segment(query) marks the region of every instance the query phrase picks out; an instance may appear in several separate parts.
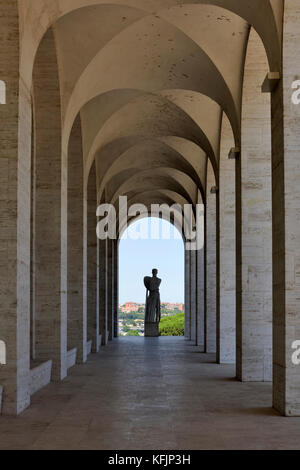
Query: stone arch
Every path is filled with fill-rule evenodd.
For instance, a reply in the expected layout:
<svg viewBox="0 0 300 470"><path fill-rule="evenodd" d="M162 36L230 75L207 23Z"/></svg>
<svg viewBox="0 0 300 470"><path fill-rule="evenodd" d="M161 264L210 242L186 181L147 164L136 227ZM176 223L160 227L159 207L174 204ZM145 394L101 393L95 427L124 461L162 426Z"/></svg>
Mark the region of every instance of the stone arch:
<svg viewBox="0 0 300 470"><path fill-rule="evenodd" d="M220 116L220 109L211 102L213 109L208 106L208 113L214 116L205 119L205 114L198 116L198 120L179 106L179 104L164 96L150 93L141 93L128 101L115 111L104 121L99 131L95 131L89 139L90 143L86 152L86 178L95 156L102 159L102 167L106 169L108 164L119 156L122 152L126 151L132 142L147 139L160 140L172 137L184 139L193 143L206 153L212 162L216 174L217 168L218 136L207 127L208 120L214 123L218 131ZM161 109L166 111L165 115L161 116ZM126 90L119 90L119 92L126 92ZM145 115L149 117L145 120Z"/></svg>
<svg viewBox="0 0 300 470"><path fill-rule="evenodd" d="M271 6L269 1L265 0L263 4L260 2L260 12L263 8L264 13L270 17L270 22L273 28L268 28L269 32L271 29L272 42L269 36L265 32L261 19L261 15L255 14L255 6L251 6L247 5L247 8L235 1L229 0L224 3L217 0L209 2L205 1L198 2L194 2L193 5L199 5L203 8L208 7L203 4L214 5L214 8L220 9L220 6L226 12L231 12L247 21L251 24L255 24L255 26L265 41L266 47L270 53L271 62L276 62L272 59L277 55L274 51L274 45L278 43L278 35L276 29L276 24L281 25L277 18L280 14L280 9L273 2ZM59 8L47 12L47 8L40 13L44 19L43 24L46 25L49 20L48 27L56 23L56 30L59 22L68 16L74 15L77 10L82 9L81 14L86 10L99 6L103 6L102 2L92 2L88 5L80 3L71 5L67 5L62 1ZM139 10L138 17L136 22L141 21L148 16L150 11L148 5L143 5L139 2L138 6L135 2L130 2L130 6L125 2L118 2L119 6L123 5L124 7L132 9ZM180 26L175 22L168 17L170 11L177 8L175 3L170 5L168 10L162 10L161 15L165 22L175 27L175 25ZM238 118L233 126L236 134L236 141L239 137L239 133L236 129L238 126ZM38 29L36 32L37 36L41 33ZM271 43L272 52L269 51ZM184 28L180 30L184 34ZM48 12L49 18L46 19ZM26 9L26 4L24 8Z"/></svg>
<svg viewBox="0 0 300 470"><path fill-rule="evenodd" d="M154 17L156 22L160 21L159 31L170 29L169 34L177 44L181 46L177 52L175 48L172 56L168 59L171 68L172 62L182 64L181 58L184 53L188 57L192 56L194 62L187 63L181 72L180 78L170 78L170 72L166 65L160 68L151 66L151 80L149 80L149 69L150 65L143 67L145 61L144 52L144 45L137 42L138 49L132 50L127 50L126 45L127 40L131 42L139 32L150 25L140 25L134 24L111 41L95 56L79 78L75 86L67 108L64 123L65 139L68 139L69 131L75 116L86 103L97 96L113 90L133 88L148 92L170 88L191 90L208 96L221 105L228 115L232 123L238 141L239 132L238 113L232 94L221 73L215 65L213 60L200 47L185 34L172 25ZM112 53L120 55L114 58L124 72L121 76L113 73L110 58ZM101 76L101 81L95 79L103 69L107 70L107 74ZM205 75L201 81L197 81L196 77L205 70ZM166 51L164 49L157 54L165 55ZM115 46L121 43L123 48ZM137 67L140 73L134 72Z"/></svg>
<svg viewBox="0 0 300 470"><path fill-rule="evenodd" d="M203 180L201 181L204 175L197 173L191 162L184 156L186 155L180 153L169 144L159 139L144 139L146 140L134 143L129 149L122 153L117 158L106 172L101 182L100 190L100 194L105 186L122 171L132 168L133 169L141 168L146 169L150 164L154 168L165 164L165 160L167 157L167 162L173 166L171 167L180 169L191 176L196 184L201 188L203 195ZM143 160L141 160L140 155L143 155ZM207 157L203 155L203 161Z"/></svg>
<svg viewBox="0 0 300 470"><path fill-rule="evenodd" d="M250 3L245 4L239 0L201 0L197 1L183 0L182 4L205 4L219 6L232 12L239 16L253 26L261 37L266 49L269 59L271 69L275 70L280 64L280 39L281 34L282 6L280 2L273 0L254 0ZM21 17L22 20L21 27L24 32L24 39L28 44L28 50L30 50L32 63L25 64L25 58L24 53L20 68L24 68L24 81L30 85L32 67L35 55L39 44L47 30L57 22L61 18L77 10L99 5L108 2L105 0L90 0L88 4L85 0L78 0L71 2L67 2L60 0L54 7L50 0L39 2L34 11L30 12L31 4L30 0L28 0L20 5ZM160 8L160 1L150 3L146 0L143 3L139 0L118 0L113 3L122 6L126 5L133 9L145 11L145 15L150 14L154 11L159 12ZM30 17L30 21L33 26L33 32L26 28L29 22L27 17ZM169 2L169 6L176 6L176 1ZM269 17L270 21L266 22L265 17Z"/></svg>
<svg viewBox="0 0 300 470"><path fill-rule="evenodd" d="M142 215L141 216L137 215L137 216L132 218L128 221L128 225L126 227L122 227L120 232L118 235L118 243L119 243L124 233L128 228L139 220L143 220L143 219L151 217L151 215L146 216ZM176 222L172 219L170 220L162 214L160 218L161 219L165 221L171 223L177 230ZM183 234L179 232L182 237L182 238L185 243L185 239L184 234Z"/></svg>
<svg viewBox="0 0 300 470"><path fill-rule="evenodd" d="M165 167L161 167L158 169L153 169L139 170L133 173L129 173L121 174L121 179L111 189L108 194L109 196L109 202L116 203L116 199L121 195L132 193L133 194L137 194L148 189L165 189L174 190L185 197L189 202L190 204L194 205L198 202L195 199L196 186L192 179L187 174L175 169Z"/></svg>
<svg viewBox="0 0 300 470"><path fill-rule="evenodd" d="M181 232L174 219L170 219L163 214L160 214L160 218L156 215L152 217L149 209L149 215L144 215L146 214L136 216L131 218L125 226L121 228L120 233L118 233L118 238L117 242L116 247L118 254L120 250L123 236L126 232L128 230L136 223L143 220L147 219L152 218L159 220L163 220L169 224L177 231L181 238L183 251L184 250L185 240L184 234ZM162 203L166 202L166 198L161 195L160 200L155 202L163 204ZM144 200L146 207L148 206L145 200ZM115 319L118 320L118 315ZM153 200L151 196L151 202Z"/></svg>
<svg viewBox="0 0 300 470"><path fill-rule="evenodd" d="M148 208L149 212L148 216L141 214L143 215L137 215L133 217L128 221L126 221L123 225L122 220L119 220L120 225L120 229L118 232L118 245L122 237L124 232L134 223L138 220L140 220L151 217L151 213L149 205L147 205L147 201L143 200L147 192L145 192L142 196L141 200L144 205ZM169 219L164 213L160 213L160 217L156 216L156 218L161 218L167 222L170 222L178 231L181 235L184 242L186 242L185 234L181 232L180 227L176 220L176 214ZM171 207L176 205L176 202L170 198L165 197L167 196L162 197L162 194L156 202L158 204L169 204ZM178 215L181 217L182 213L178 211ZM151 195L151 204L153 199Z"/></svg>

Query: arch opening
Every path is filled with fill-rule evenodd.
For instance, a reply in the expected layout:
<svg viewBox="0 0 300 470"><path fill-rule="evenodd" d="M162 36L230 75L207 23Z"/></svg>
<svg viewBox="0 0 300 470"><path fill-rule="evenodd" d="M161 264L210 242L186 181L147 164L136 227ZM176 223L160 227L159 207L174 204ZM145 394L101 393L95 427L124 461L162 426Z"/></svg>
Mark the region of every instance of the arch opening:
<svg viewBox="0 0 300 470"><path fill-rule="evenodd" d="M144 217L131 223L121 236L119 244L119 305L118 314L119 336L144 336L144 327L146 296L146 289L143 283L144 276L150 276L153 269L158 269L158 277L162 279L160 290L161 311L160 334L164 336L184 336L184 320L185 312L184 297L185 247L182 235L176 227L170 222L158 217Z"/></svg>

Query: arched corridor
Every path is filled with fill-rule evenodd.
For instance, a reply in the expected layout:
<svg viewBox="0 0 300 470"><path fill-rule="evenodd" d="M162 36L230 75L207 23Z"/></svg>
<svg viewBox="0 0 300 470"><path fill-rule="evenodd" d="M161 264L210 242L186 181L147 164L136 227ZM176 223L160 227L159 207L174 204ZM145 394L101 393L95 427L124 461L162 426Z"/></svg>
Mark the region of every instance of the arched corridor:
<svg viewBox="0 0 300 470"><path fill-rule="evenodd" d="M297 437L300 430L300 354L297 348L300 341L300 223L300 179L299 160L300 138L299 70L300 56L300 0L117 0L112 3L102 0L0 0L0 306L0 345L5 345L5 361L0 359L0 430L8 422L6 417L32 413L30 405L40 413L36 392L45 405L53 393L72 394L75 403L84 387L82 377L88 371L87 391L111 376L116 378L111 404L118 409L118 385L125 373L119 354L150 357L136 367L141 388L141 405L147 406L147 396L142 395L143 385L157 387L170 411L177 395L164 392L174 366L180 401L177 412L186 410L185 393L192 393L195 434L198 421L214 413L224 433L227 425L216 415L225 413L234 435L249 420L262 426L261 442L277 442L269 423L270 416L282 423L282 447L295 445L288 437L290 426ZM183 236L185 251L184 267L185 341L160 339L150 342L118 341L119 283L119 244L123 231L139 217L159 217L173 224ZM158 371L158 384L150 369L164 353L167 361ZM100 412L115 420L105 398L96 402ZM210 440L191 438L190 445L204 447ZM81 404L80 418L86 422L89 411ZM225 385L232 396L232 403L222 394ZM258 441L249 428L249 436L255 448ZM101 448L108 441L101 433ZM230 438L218 445L231 446ZM34 439L23 446L39 445ZM284 417L296 418L290 425Z"/></svg>

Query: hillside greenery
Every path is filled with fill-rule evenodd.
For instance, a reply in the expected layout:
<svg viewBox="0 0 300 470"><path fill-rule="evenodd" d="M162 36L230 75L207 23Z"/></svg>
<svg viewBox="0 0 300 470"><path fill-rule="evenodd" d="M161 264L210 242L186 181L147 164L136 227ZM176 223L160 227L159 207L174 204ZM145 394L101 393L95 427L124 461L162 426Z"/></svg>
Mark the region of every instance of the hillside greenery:
<svg viewBox="0 0 300 470"><path fill-rule="evenodd" d="M137 336L138 338L139 334L139 331L137 330L130 330L132 331L128 331L126 335L127 336Z"/></svg>
<svg viewBox="0 0 300 470"><path fill-rule="evenodd" d="M181 313L176 315L163 318L162 319L160 323L159 328L161 336L184 336L184 313Z"/></svg>

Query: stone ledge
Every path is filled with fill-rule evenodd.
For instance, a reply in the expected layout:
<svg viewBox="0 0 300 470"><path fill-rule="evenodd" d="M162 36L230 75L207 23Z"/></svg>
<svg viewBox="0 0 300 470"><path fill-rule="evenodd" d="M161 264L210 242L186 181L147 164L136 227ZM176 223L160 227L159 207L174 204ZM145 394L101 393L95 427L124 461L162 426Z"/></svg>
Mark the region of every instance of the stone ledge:
<svg viewBox="0 0 300 470"><path fill-rule="evenodd" d="M91 354L92 350L92 340L91 340L87 342L86 345L86 352L87 356Z"/></svg>
<svg viewBox="0 0 300 470"><path fill-rule="evenodd" d="M100 350L102 345L102 335L99 335L97 341L97 352L96 350L97 354Z"/></svg>
<svg viewBox="0 0 300 470"><path fill-rule="evenodd" d="M67 352L67 369L69 369L76 365L77 353L77 348L75 348Z"/></svg>
<svg viewBox="0 0 300 470"><path fill-rule="evenodd" d="M50 360L46 362L36 366L37 367L32 368L30 372L30 395L32 395L39 391L41 389L49 384L51 380L52 364L52 360Z"/></svg>

